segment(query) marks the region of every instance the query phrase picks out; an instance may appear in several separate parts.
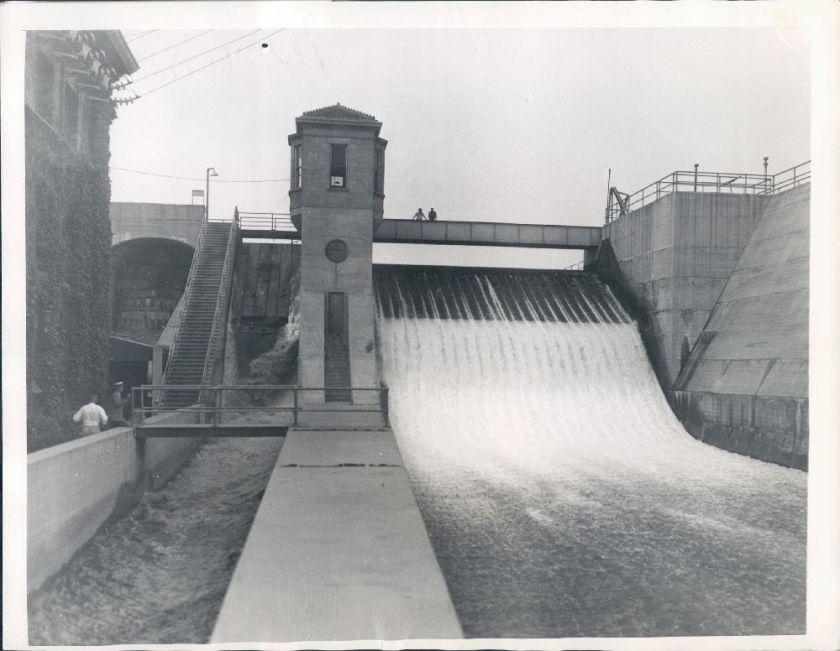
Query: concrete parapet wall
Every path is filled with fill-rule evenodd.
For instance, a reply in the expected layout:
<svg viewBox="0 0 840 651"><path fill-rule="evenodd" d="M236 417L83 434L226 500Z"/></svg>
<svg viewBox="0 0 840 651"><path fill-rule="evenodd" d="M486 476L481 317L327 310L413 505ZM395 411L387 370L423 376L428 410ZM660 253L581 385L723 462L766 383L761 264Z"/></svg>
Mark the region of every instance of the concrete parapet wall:
<svg viewBox="0 0 840 651"><path fill-rule="evenodd" d="M807 470L809 433L808 400L789 397L763 396L681 391L674 391L672 397L672 403L679 418L688 431L698 439L721 448L785 466Z"/></svg>
<svg viewBox="0 0 840 651"><path fill-rule="evenodd" d="M204 206L200 205L112 202L110 206L110 214L113 245L134 239L157 238L175 240L195 248L204 216Z"/></svg>
<svg viewBox="0 0 840 651"><path fill-rule="evenodd" d="M137 503L146 488L158 488L176 473L191 457L199 442L196 438L135 440L131 427L120 427L28 454L27 464L28 500L27 514L28 530L28 591L36 589L61 568L97 531L108 519L125 513ZM196 418L190 414L171 414L149 418L147 422L187 422Z"/></svg>

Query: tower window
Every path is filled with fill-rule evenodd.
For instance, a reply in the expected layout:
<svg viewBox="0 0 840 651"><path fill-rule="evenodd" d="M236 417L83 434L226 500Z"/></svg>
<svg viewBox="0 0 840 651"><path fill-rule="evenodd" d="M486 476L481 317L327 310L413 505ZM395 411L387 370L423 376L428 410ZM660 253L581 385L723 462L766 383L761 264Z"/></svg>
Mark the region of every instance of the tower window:
<svg viewBox="0 0 840 651"><path fill-rule="evenodd" d="M292 163L293 168L292 171L292 189L295 190L302 188L302 171L303 167L302 162L302 145L294 145L292 151L293 158Z"/></svg>
<svg viewBox="0 0 840 651"><path fill-rule="evenodd" d="M378 148L376 151L375 186L375 194L384 195L384 150Z"/></svg>
<svg viewBox="0 0 840 651"><path fill-rule="evenodd" d="M335 188L345 188L347 184L346 151L347 145L337 145L333 144L331 147L330 170L330 187Z"/></svg>

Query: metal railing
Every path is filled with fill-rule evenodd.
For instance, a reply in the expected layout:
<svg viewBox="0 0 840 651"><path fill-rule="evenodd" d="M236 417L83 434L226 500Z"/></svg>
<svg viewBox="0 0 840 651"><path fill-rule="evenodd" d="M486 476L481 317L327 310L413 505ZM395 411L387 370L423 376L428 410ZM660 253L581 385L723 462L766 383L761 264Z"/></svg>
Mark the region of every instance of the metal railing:
<svg viewBox="0 0 840 651"><path fill-rule="evenodd" d="M202 221L188 274L187 282L183 293L184 303L180 317L177 323L172 346L164 372L162 381L165 385L169 376L170 371L173 367L172 363L176 356L180 347L181 343L179 336L181 330L181 326L185 320L186 312L188 308L187 304L190 294L191 289L197 273L196 269L208 223L207 215L205 210L205 215Z"/></svg>
<svg viewBox="0 0 840 651"><path fill-rule="evenodd" d="M692 171L678 170L655 181L627 197L623 206L610 195L605 218L608 223L622 215L642 207L664 196L675 192L716 193L762 195L774 194L795 187L810 180L810 160L773 175L742 173L702 172L696 169Z"/></svg>
<svg viewBox="0 0 840 651"><path fill-rule="evenodd" d="M232 272L236 255L236 244L237 240L236 233L238 225L238 212L236 209L230 227L224 263L221 275L219 289L208 344L208 349L202 374L202 384L209 383L213 378L209 377L218 361L217 349L221 346L224 351L225 330L227 323L227 316L231 291Z"/></svg>
<svg viewBox="0 0 840 651"><path fill-rule="evenodd" d="M263 231L282 232L287 233L291 232L296 233L297 229L292 222L289 213L255 212L240 212L239 216L240 230L244 232L251 231Z"/></svg>
<svg viewBox="0 0 840 651"><path fill-rule="evenodd" d="M810 181L810 167L811 161L807 161L778 173L773 176L773 192L778 193L793 188Z"/></svg>
<svg viewBox="0 0 840 651"><path fill-rule="evenodd" d="M254 418L260 415L271 420L269 424L280 426L297 426L301 412L314 413L380 413L387 418L388 412L388 387L367 388L363 387L328 387L306 388L290 385L143 385L138 387L133 387L131 392L132 422L134 426L142 425L149 416L174 413L192 415L197 423L212 426L239 424L243 422L254 425ZM199 402L186 406L163 405L159 397L164 393L169 397L176 397L181 392L190 395L201 394ZM324 393L331 390L340 390L350 394L354 401L346 403L323 403L322 398ZM307 396L312 396L312 400L306 400Z"/></svg>

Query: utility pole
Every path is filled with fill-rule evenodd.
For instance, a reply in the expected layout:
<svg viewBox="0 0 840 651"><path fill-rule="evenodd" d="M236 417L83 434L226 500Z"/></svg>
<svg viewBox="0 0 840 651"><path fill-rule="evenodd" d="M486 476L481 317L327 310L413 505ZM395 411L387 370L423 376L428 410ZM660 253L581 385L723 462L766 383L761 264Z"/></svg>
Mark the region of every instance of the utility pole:
<svg viewBox="0 0 840 651"><path fill-rule="evenodd" d="M210 167L206 169L206 179L205 202L205 221L209 221L209 182L210 176L216 177L218 175L214 167Z"/></svg>

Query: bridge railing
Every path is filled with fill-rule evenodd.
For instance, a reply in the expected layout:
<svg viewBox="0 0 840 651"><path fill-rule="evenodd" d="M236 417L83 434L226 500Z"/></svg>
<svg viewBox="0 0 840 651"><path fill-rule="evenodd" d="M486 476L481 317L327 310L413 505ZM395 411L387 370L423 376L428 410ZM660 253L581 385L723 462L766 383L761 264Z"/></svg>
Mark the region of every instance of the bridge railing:
<svg viewBox="0 0 840 651"><path fill-rule="evenodd" d="M371 388L363 387L301 387L293 385L143 385L132 389L132 425L141 425L152 415L175 413L193 415L196 423L212 426L235 424L262 424L280 426L297 426L301 412L315 413L381 413L388 416L388 389L384 387ZM343 391L353 397L351 402L327 403L319 402L327 391ZM178 405L177 396L191 397L200 392L201 398L198 403ZM163 406L159 398L165 391L168 401Z"/></svg>
<svg viewBox="0 0 840 651"><path fill-rule="evenodd" d="M653 182L627 197L623 207L610 196L606 212L607 222L613 221L622 214L638 209L664 196L675 192L714 193L765 195L777 193L810 181L810 160L803 163L773 175L744 173L707 172L681 170L675 171Z"/></svg>
<svg viewBox="0 0 840 651"><path fill-rule="evenodd" d="M297 231L288 213L258 212L246 212L244 211L239 213L239 220L240 230L244 232L251 231L293 233Z"/></svg>
<svg viewBox="0 0 840 651"><path fill-rule="evenodd" d="M776 192L787 190L810 181L811 171L811 161L805 162L773 175L774 183L773 191Z"/></svg>
<svg viewBox="0 0 840 651"><path fill-rule="evenodd" d="M235 209L228 236L228 240L214 313L202 377L202 383L209 383L214 380L219 381L222 377L210 377L214 374L219 375L220 361L224 357L225 343L225 330L227 326L229 308L232 289L232 279L237 249L237 232L239 220L238 211Z"/></svg>

